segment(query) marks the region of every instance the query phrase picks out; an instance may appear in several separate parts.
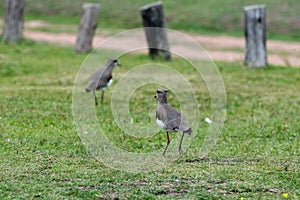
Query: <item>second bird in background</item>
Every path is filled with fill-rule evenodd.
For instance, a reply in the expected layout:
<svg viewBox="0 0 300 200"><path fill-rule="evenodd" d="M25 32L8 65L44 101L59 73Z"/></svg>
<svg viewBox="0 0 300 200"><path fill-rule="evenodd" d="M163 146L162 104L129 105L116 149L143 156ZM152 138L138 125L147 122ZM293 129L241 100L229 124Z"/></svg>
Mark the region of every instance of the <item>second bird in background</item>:
<svg viewBox="0 0 300 200"><path fill-rule="evenodd" d="M117 59L108 59L108 60L104 67L99 69L92 74L90 78L90 80L86 89L84 90L87 92L91 92L92 90L95 100L95 104L97 107L98 103L96 95L96 90L102 89L101 101L101 105L103 103L104 93L104 92L108 86L109 87L112 84L113 80L112 73L115 66L121 66L118 61Z"/></svg>

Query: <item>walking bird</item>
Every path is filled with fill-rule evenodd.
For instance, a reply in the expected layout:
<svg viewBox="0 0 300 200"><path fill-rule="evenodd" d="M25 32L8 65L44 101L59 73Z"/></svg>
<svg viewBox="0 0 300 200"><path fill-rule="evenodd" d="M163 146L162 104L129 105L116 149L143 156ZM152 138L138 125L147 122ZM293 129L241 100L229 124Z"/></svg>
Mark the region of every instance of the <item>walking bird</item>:
<svg viewBox="0 0 300 200"><path fill-rule="evenodd" d="M108 59L108 60L104 67L99 69L92 74L90 78L90 80L86 89L85 88L86 92L91 92L92 90L95 99L95 103L97 107L98 103L96 95L96 90L102 89L101 101L101 105L103 103L104 93L107 87L111 85L113 81L112 72L115 66L121 66L118 61L117 59Z"/></svg>
<svg viewBox="0 0 300 200"><path fill-rule="evenodd" d="M167 90L158 89L154 98L157 98L158 102L158 105L156 111L156 122L159 127L166 131L167 139L167 144L163 153L164 156L170 143L169 132L178 132L179 130L183 132L181 138L179 146L179 154L183 153L182 152L182 143L185 132L186 133L190 135L192 134L192 130L188 123L182 114L168 104L167 97Z"/></svg>

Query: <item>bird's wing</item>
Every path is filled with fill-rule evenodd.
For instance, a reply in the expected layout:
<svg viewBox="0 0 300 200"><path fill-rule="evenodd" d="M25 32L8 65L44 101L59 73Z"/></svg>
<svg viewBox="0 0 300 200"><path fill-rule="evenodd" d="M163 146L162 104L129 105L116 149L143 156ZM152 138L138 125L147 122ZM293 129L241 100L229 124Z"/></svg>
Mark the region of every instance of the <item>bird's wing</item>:
<svg viewBox="0 0 300 200"><path fill-rule="evenodd" d="M107 82L108 83L111 78L112 80L112 75L109 70L106 69L106 68L102 68L98 70L93 74L90 82L93 82L95 89L99 89L107 86Z"/></svg>
<svg viewBox="0 0 300 200"><path fill-rule="evenodd" d="M99 82L104 71L104 68L100 68L91 75L87 88L89 90L94 90L98 89Z"/></svg>
<svg viewBox="0 0 300 200"><path fill-rule="evenodd" d="M103 79L107 84L112 78L112 74L108 74L104 76L103 75Z"/></svg>
<svg viewBox="0 0 300 200"><path fill-rule="evenodd" d="M106 87L108 83L112 78L112 73L109 69L105 68L103 72L100 74L100 78L98 84L97 89L104 87Z"/></svg>
<svg viewBox="0 0 300 200"><path fill-rule="evenodd" d="M171 127L169 128L173 130L178 130L185 131L189 129L190 129L190 127L188 123L182 114L183 113L181 113L172 107L167 104L166 103L165 108L167 111L167 113L169 113L167 117L168 118L167 123L167 127Z"/></svg>

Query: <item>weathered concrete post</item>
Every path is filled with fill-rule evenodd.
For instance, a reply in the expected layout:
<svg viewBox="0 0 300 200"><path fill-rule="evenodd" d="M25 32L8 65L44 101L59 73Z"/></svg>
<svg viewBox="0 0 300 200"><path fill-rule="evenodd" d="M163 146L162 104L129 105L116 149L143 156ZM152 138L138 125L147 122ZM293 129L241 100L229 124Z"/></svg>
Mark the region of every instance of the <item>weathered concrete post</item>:
<svg viewBox="0 0 300 200"><path fill-rule="evenodd" d="M78 53L86 53L91 51L92 49L92 40L94 36L97 25L98 20L98 16L100 5L100 4L89 3L85 3L83 6L83 12L78 30L78 34L75 46L75 51Z"/></svg>
<svg viewBox="0 0 300 200"><path fill-rule="evenodd" d="M252 67L263 67L267 65L267 61L266 40L266 12L265 5L252 5L254 6L249 6L244 8L245 22L245 36L246 40L245 59L246 64L247 64Z"/></svg>
<svg viewBox="0 0 300 200"><path fill-rule="evenodd" d="M21 39L23 34L24 12L24 7L25 5L24 0L5 0L4 22L3 37L4 40L12 41L16 41Z"/></svg>
<svg viewBox="0 0 300 200"><path fill-rule="evenodd" d="M140 8L140 12L143 20L143 24L149 48L149 53L152 58L154 58L159 55L163 56L166 60L170 60L171 59L171 55L169 49L169 45L167 37L167 33L163 11L163 7L161 1L150 4L148 4Z"/></svg>

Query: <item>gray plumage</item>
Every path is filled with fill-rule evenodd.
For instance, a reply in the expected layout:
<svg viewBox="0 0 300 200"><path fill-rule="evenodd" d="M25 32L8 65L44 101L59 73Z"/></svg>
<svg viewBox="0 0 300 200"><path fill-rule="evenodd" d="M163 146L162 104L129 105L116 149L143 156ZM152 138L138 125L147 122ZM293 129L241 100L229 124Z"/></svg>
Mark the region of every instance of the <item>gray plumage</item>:
<svg viewBox="0 0 300 200"><path fill-rule="evenodd" d="M101 102L102 103L103 102L104 94L105 89L109 86L110 86L113 80L112 73L115 66L121 66L118 62L118 60L116 59L108 59L108 60L105 66L104 67L99 69L92 74L89 81L88 85L85 90L87 92L91 92L92 90L95 100L95 104L98 105L98 103L96 95L96 90L102 89Z"/></svg>
<svg viewBox="0 0 300 200"><path fill-rule="evenodd" d="M158 100L158 105L156 111L156 122L160 128L164 129L166 132L168 141L163 154L164 155L167 149L170 142L169 134L167 133L172 132L183 131L179 147L179 153L183 152L182 151L182 146L181 148L183 138L185 133L189 134L189 136L192 132L192 130L188 123L182 114L168 104L167 97L167 90L158 89L155 98L159 99Z"/></svg>

